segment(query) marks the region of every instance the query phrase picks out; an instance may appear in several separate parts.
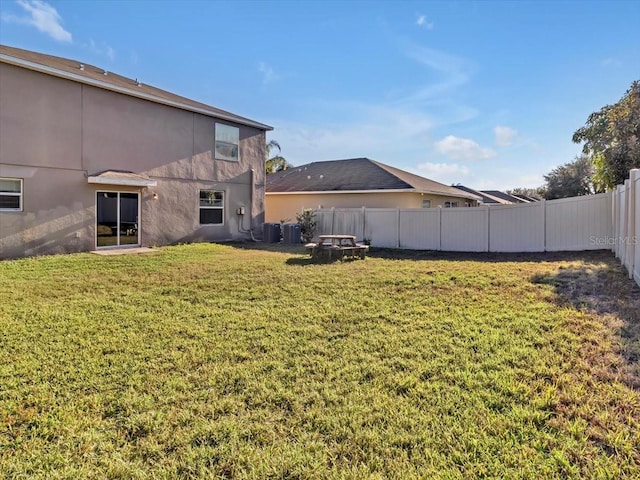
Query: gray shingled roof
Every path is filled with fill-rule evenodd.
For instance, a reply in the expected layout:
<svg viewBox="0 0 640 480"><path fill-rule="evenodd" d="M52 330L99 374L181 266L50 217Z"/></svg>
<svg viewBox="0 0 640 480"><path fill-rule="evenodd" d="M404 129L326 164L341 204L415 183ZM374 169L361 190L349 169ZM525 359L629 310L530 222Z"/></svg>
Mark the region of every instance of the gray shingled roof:
<svg viewBox="0 0 640 480"><path fill-rule="evenodd" d="M244 125L250 126L264 130L272 130L272 127L238 115L142 83L135 79L128 78L86 63L8 46L0 44L0 62L11 64L56 76L106 89L156 102L170 105Z"/></svg>
<svg viewBox="0 0 640 480"><path fill-rule="evenodd" d="M508 194L497 190L483 190L482 193L496 197L512 203L531 203L525 200Z"/></svg>
<svg viewBox="0 0 640 480"><path fill-rule="evenodd" d="M304 165L293 167L283 171L267 175L267 193L371 191L388 191L392 190L411 191L480 200L479 196L461 191L457 189L367 158L350 159L314 162Z"/></svg>
<svg viewBox="0 0 640 480"><path fill-rule="evenodd" d="M455 188L480 196L482 200L481 200L483 204L488 205L495 205L508 204L509 202L500 198L490 195L482 191L478 191L470 188L459 184L454 186Z"/></svg>
<svg viewBox="0 0 640 480"><path fill-rule="evenodd" d="M510 194L513 196L517 197L532 203L540 201L540 199L538 198L523 194Z"/></svg>

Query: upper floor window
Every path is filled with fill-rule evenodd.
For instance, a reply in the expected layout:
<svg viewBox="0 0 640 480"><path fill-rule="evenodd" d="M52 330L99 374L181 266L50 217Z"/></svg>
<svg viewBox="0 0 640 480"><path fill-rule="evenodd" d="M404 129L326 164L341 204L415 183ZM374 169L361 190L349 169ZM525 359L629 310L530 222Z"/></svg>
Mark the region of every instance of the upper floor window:
<svg viewBox="0 0 640 480"><path fill-rule="evenodd" d="M22 211L23 207L22 196L23 198L23 180L14 178L0 178L0 211Z"/></svg>
<svg viewBox="0 0 640 480"><path fill-rule="evenodd" d="M239 161L239 128L219 123L215 123L215 158L218 159L232 161Z"/></svg>

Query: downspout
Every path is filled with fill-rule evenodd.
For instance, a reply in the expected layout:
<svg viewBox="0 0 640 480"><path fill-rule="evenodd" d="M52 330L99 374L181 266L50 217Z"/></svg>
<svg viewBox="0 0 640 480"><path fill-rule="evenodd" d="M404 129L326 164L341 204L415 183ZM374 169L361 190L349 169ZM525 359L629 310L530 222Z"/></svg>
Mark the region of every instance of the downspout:
<svg viewBox="0 0 640 480"><path fill-rule="evenodd" d="M250 203L249 210L250 226L249 230L251 241L257 242L254 236L253 231L253 205L254 201L255 183L255 170L252 168L250 171L250 181L251 185L250 196Z"/></svg>

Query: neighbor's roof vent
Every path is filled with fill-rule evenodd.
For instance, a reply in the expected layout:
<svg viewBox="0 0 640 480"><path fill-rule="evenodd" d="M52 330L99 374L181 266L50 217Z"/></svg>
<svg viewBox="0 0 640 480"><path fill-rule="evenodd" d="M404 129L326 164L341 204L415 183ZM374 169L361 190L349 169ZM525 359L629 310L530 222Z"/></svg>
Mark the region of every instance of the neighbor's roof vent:
<svg viewBox="0 0 640 480"><path fill-rule="evenodd" d="M103 73L104 76L107 76L108 74L107 70L104 70Z"/></svg>
<svg viewBox="0 0 640 480"><path fill-rule="evenodd" d="M83 71L84 71L84 64L80 64L79 67L80 70Z"/></svg>

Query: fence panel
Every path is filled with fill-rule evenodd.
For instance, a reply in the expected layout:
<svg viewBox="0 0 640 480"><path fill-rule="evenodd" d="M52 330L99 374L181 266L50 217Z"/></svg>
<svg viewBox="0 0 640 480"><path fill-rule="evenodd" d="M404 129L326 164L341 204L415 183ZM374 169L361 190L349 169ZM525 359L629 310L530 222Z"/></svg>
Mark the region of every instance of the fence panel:
<svg viewBox="0 0 640 480"><path fill-rule="evenodd" d="M633 213L632 219L633 229L629 232L630 234L629 243L633 258L630 270L630 274L640 286L640 169L633 169L630 174L631 185L634 192L634 199L631 205Z"/></svg>
<svg viewBox="0 0 640 480"><path fill-rule="evenodd" d="M398 240L399 214L399 209L375 208L377 209L366 209L364 214L365 218L364 237L370 240L372 246L391 248L398 248L399 244Z"/></svg>
<svg viewBox="0 0 640 480"><path fill-rule="evenodd" d="M617 219L618 226L616 234L614 238L615 244L614 242L615 247L616 257L623 261L626 252L623 243L619 240L627 236L627 204L626 185L618 185L618 206Z"/></svg>
<svg viewBox="0 0 640 480"><path fill-rule="evenodd" d="M317 235L343 233L356 235L359 240L370 239L373 246L394 248L478 252L521 252L611 249L629 271L629 275L640 285L640 168L630 171L630 179L610 193L539 202L534 204L452 209L394 209L384 208L368 209L362 208L328 209L316 211Z"/></svg>
<svg viewBox="0 0 640 480"><path fill-rule="evenodd" d="M440 250L440 216L441 208L433 208L431 209L406 209L400 210L400 248L420 250Z"/></svg>
<svg viewBox="0 0 640 480"><path fill-rule="evenodd" d="M631 184L629 178L625 182L625 212L623 234L622 238L618 240L620 244L620 258L622 263L628 271L632 271L629 260L631 256L631 252L635 253L634 248L628 243L633 232L633 226L631 222L633 214L632 206L633 192L631 188Z"/></svg>
<svg viewBox="0 0 640 480"><path fill-rule="evenodd" d="M489 250L493 252L543 252L545 248L545 201L528 204L496 206L492 206L489 211Z"/></svg>
<svg viewBox="0 0 640 480"><path fill-rule="evenodd" d="M335 234L355 235L360 242L364 237L364 216L362 208L338 209L337 207L334 211L333 232Z"/></svg>
<svg viewBox="0 0 640 480"><path fill-rule="evenodd" d="M614 238L618 238L620 234L620 190L618 185L612 192L612 224L612 235ZM611 249L614 253L617 259L618 257L618 247L616 242L611 245Z"/></svg>
<svg viewBox="0 0 640 480"><path fill-rule="evenodd" d="M546 201L546 251L570 251L604 249L611 248L612 231L611 206L612 197L611 193L601 194Z"/></svg>
<svg viewBox="0 0 640 480"><path fill-rule="evenodd" d="M332 234L333 214L333 210L317 210L315 219L316 221L316 228L315 237L317 238L318 235L328 234Z"/></svg>
<svg viewBox="0 0 640 480"><path fill-rule="evenodd" d="M442 209L441 214L441 250L446 251L488 252L488 209L491 207L485 207L465 208L452 208Z"/></svg>

